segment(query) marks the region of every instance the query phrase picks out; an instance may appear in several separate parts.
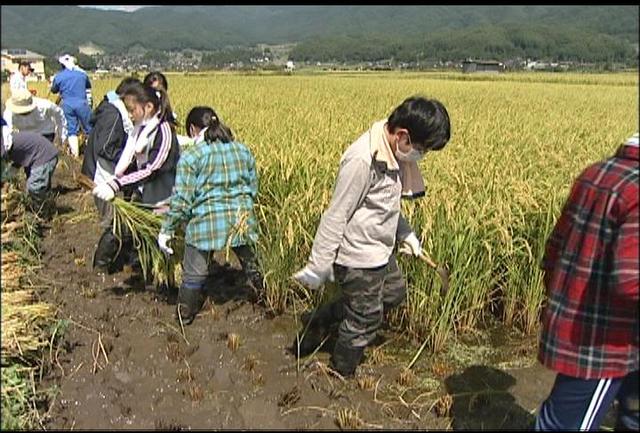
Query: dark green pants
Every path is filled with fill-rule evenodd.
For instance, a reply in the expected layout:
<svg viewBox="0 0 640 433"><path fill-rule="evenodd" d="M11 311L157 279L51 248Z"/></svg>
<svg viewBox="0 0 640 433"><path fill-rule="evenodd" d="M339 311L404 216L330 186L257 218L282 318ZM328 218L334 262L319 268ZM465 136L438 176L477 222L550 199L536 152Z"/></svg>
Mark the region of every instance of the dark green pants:
<svg viewBox="0 0 640 433"><path fill-rule="evenodd" d="M405 301L406 295L406 283L398 266L395 255L391 255L387 265L375 269L359 268L350 268L335 264L334 271L336 283L340 286L342 293L340 297L332 302L321 307L317 315L325 318L332 322L341 321L338 330L338 341L348 347L363 348L372 343L382 323L384 312L399 305Z"/></svg>

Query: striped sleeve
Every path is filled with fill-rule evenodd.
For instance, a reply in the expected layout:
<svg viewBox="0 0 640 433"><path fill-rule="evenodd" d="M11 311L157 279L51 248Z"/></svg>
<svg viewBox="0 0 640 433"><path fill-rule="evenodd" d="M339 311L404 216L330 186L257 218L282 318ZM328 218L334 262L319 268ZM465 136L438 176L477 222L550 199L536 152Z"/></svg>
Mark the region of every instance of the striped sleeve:
<svg viewBox="0 0 640 433"><path fill-rule="evenodd" d="M134 172L113 180L109 185L117 191L123 186L139 183L149 177L152 173L160 168L165 162L170 152L172 140L172 132L168 123L163 121L160 126L161 142L158 151L153 159L143 168Z"/></svg>

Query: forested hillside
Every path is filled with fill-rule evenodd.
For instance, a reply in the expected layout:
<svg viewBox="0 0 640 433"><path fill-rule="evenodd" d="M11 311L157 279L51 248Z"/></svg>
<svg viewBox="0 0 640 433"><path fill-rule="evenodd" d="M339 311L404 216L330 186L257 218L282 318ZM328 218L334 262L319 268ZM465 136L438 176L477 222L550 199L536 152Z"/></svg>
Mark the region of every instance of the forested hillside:
<svg viewBox="0 0 640 433"><path fill-rule="evenodd" d="M136 46L154 50L217 50L228 46L249 47L261 43L270 44L297 43L291 56L297 60L373 60L392 57L399 60L414 60L422 58L457 59L468 57L492 57L497 59L518 56L590 61L627 61L637 58L639 6L201 6L165 6L140 9L134 12L107 11L73 6L1 6L2 47L18 47L30 49L51 56L66 51L74 51L80 45L90 42L113 54Z"/></svg>

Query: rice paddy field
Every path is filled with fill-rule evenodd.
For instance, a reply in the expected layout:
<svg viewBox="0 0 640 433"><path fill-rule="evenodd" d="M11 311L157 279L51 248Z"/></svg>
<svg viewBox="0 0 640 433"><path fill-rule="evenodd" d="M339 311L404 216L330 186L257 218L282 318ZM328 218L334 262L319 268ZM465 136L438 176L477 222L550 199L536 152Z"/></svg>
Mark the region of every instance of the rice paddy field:
<svg viewBox="0 0 640 433"><path fill-rule="evenodd" d="M626 138L639 129L638 72L612 74L514 73L495 75L448 73L297 73L290 75L212 73L208 74L167 74L171 103L181 123L194 105L211 105L239 139L250 147L256 158L260 183L257 213L261 228L258 252L268 291L269 305L279 313L310 306L314 298L291 281L290 276L306 263L320 217L328 205L342 152L377 120L387 117L404 98L417 94L440 100L448 109L452 125L452 139L442 151L431 153L420 163L427 188L426 198L403 203L403 212L430 255L437 263L446 263L451 271L450 291L441 296L439 276L422 261L402 256L399 264L406 272L409 288L406 308L390 316L393 329L423 344L412 349L437 352L460 335L484 327L488 317L528 335L535 334L544 293L540 263L546 241L575 178L588 165L611 155ZM93 79L94 105L124 77ZM43 97L53 99L44 83L29 83ZM3 278L2 311L13 306L5 301ZM2 85L2 101L7 99L7 84ZM5 350L3 313L3 360ZM325 296L335 293L330 286Z"/></svg>
<svg viewBox="0 0 640 433"><path fill-rule="evenodd" d="M438 349L453 332L474 327L487 311L494 311L505 323L534 333L543 294L539 264L545 241L574 178L589 164L610 155L625 138L638 129L638 73L608 74L560 74L518 73L501 75L445 73L364 73L348 72L330 74L262 75L215 74L201 75L168 74L170 102L182 123L193 105L211 105L256 156L260 180L258 215L261 224L260 257L272 305L282 311L295 291L288 277L306 263L320 216L329 203L341 152L376 120L386 117L404 98L418 93L442 101L448 109L452 124L452 139L444 150L429 154L421 164L427 187L427 198L404 204L403 211L434 261L447 263L451 270L451 290L444 298L438 295L439 277L421 261L401 259L410 284L407 313L402 319L401 328L428 341L427 347ZM116 87L120 78L93 80L96 105L106 92ZM40 96L48 95L44 83L36 83Z"/></svg>

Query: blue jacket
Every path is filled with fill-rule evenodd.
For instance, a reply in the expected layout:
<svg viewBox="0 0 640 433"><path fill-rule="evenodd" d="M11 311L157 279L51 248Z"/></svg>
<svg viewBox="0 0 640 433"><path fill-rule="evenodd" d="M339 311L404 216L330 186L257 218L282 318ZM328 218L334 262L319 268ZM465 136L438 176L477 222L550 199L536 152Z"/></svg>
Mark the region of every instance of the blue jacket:
<svg viewBox="0 0 640 433"><path fill-rule="evenodd" d="M88 75L83 71L75 69L71 70L65 68L57 74L55 76L51 88L51 92L55 94L59 92L62 97L64 102L74 102L87 101L87 96L86 89L91 89L91 84Z"/></svg>

